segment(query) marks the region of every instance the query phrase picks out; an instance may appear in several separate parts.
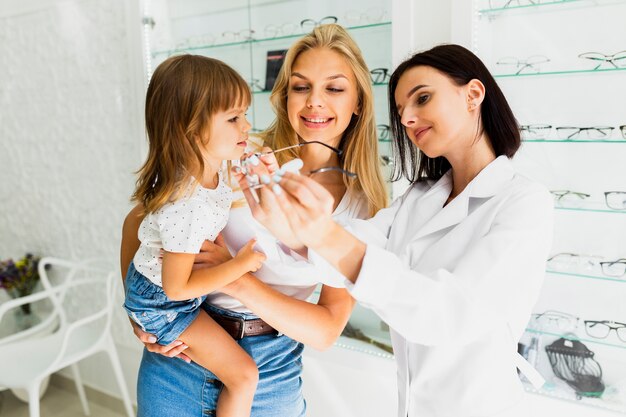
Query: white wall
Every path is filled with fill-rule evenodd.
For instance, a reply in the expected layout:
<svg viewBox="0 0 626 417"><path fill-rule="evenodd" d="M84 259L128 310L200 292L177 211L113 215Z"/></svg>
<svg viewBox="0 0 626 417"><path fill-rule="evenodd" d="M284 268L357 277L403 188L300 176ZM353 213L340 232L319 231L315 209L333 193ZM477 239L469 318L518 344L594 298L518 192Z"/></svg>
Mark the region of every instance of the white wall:
<svg viewBox="0 0 626 417"><path fill-rule="evenodd" d="M74 259L103 257L116 267L122 220L130 206L128 200L134 184L134 173L140 161L143 136L141 101L143 88L139 9L136 1L114 0L2 0L0 8L0 196L0 258L21 257L25 252ZM134 394L139 347L133 339L127 320L120 310L113 328L130 386ZM85 383L93 387L117 395L118 390L107 362L98 358L81 363Z"/></svg>

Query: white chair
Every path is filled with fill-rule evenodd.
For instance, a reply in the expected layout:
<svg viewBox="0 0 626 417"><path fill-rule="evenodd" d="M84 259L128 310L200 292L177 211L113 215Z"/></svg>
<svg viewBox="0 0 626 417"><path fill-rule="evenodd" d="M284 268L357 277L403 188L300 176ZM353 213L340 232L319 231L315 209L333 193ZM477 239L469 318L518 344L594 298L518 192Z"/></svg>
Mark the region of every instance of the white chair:
<svg viewBox="0 0 626 417"><path fill-rule="evenodd" d="M79 361L100 352L104 352L108 354L116 380L120 388L126 412L129 417L135 416L110 329L117 285L117 273L107 271L86 263L78 263L52 258L42 258L39 264L39 271L43 291L23 297L5 302L0 305L0 322L6 312L21 305L48 299L52 305L50 317L44 321L49 327L52 320L58 320L58 327L50 334L42 336L33 335L33 331L29 330L0 339L0 386L13 389L25 389L28 395L30 417L40 417L39 400L40 384L48 375L70 366L85 415L91 415L77 365ZM47 265L51 267L51 272L60 277L53 283L46 270ZM60 271L66 272L59 276Z"/></svg>

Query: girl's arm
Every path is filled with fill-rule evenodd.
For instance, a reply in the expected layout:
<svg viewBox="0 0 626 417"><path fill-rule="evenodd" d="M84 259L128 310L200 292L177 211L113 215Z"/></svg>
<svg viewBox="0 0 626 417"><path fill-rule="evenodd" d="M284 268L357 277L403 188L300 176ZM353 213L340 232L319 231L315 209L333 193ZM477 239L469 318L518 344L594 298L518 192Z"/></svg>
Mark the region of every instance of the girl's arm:
<svg viewBox="0 0 626 417"><path fill-rule="evenodd" d="M120 258L121 274L123 282L125 281L126 273L131 262L140 245L138 237L138 230L144 216L141 214L144 208L140 205L137 205L128 213L123 224ZM158 353L170 357L177 357L189 363L190 359L182 352L188 347L180 341L173 341L170 345L164 346L157 344L155 336L142 331L136 323L129 319L136 337L145 345L147 350L154 353Z"/></svg>
<svg viewBox="0 0 626 417"><path fill-rule="evenodd" d="M314 304L287 296L265 284L251 274L246 274L223 290L237 299L274 328L290 337L316 349L321 350L329 348L336 340L344 329L354 305L355 301L345 289L323 286L318 303Z"/></svg>
<svg viewBox="0 0 626 417"><path fill-rule="evenodd" d="M143 209L142 205L137 205L129 212L125 219L123 225L120 256L121 276L124 283L128 268L134 257L140 245L140 241L138 237L138 229L144 217L142 213Z"/></svg>
<svg viewBox="0 0 626 417"><path fill-rule="evenodd" d="M265 255L252 249L256 240L250 240L238 253L235 257L223 263L209 268L193 270L194 260L197 254L164 252L162 268L162 277L163 289L170 300L180 301L199 297L224 287L248 272L257 270L265 259Z"/></svg>

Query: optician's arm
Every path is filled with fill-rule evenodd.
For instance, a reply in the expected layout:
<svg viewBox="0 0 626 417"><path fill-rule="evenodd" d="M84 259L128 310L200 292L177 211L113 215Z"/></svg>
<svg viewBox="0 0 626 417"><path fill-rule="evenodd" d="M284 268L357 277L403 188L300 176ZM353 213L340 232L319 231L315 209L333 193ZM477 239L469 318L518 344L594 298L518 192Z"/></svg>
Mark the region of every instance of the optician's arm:
<svg viewBox="0 0 626 417"><path fill-rule="evenodd" d="M553 203L549 194L542 187L533 187L509 199L496 215L489 231L475 242L468 252L464 253L453 271L441 269L427 275L412 270L395 254L373 244L367 245L333 222L320 220L321 215L309 204L303 208L298 206L294 200L290 203L283 194L278 199L289 216L294 230L300 227L314 238L300 234L300 239L355 285L349 291L360 302L374 309L385 322L410 341L429 345L474 340L492 324L510 317L528 317L537 298L543 280L545 264L552 238L552 219ZM297 184L302 179L293 177L293 182L288 179L280 184L292 195L310 202L315 200L315 185L307 184L305 191ZM313 217L314 229L307 229L308 215Z"/></svg>

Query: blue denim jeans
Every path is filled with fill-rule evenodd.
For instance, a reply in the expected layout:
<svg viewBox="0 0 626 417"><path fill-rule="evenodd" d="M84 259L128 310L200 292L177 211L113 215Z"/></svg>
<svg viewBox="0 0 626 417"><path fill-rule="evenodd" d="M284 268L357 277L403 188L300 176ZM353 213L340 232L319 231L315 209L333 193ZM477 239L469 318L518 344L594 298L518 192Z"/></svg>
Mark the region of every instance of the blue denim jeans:
<svg viewBox="0 0 626 417"><path fill-rule="evenodd" d="M166 345L178 339L181 335L197 317L200 311L200 306L207 296L181 301L174 301L169 299L161 287L155 284L136 270L132 262L129 267L125 281L125 298L124 307L130 317L146 332L155 335L159 344Z"/></svg>
<svg viewBox="0 0 626 417"><path fill-rule="evenodd" d="M201 417L214 416L218 396L223 385L213 373L192 362L188 364L178 358L170 358L144 350L139 372L137 392L138 410L137 417ZM301 392L302 384L301 378L303 345L286 336L270 334L243 338L237 342L255 361L259 370L259 380L252 407L251 417L301 417L305 415L306 403ZM222 310L204 303L202 307L220 314L249 319L258 317L252 315Z"/></svg>

